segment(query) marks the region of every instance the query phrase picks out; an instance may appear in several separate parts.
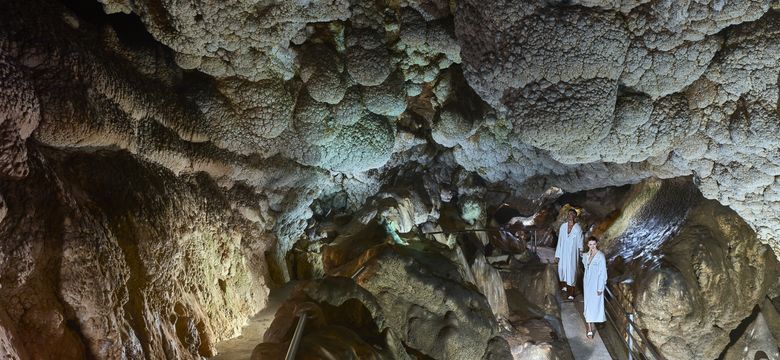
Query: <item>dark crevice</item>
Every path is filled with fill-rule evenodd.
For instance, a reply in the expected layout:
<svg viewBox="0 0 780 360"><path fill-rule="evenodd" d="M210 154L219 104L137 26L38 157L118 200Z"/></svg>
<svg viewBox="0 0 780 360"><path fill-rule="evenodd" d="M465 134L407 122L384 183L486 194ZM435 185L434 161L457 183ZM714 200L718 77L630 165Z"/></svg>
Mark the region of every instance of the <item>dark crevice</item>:
<svg viewBox="0 0 780 360"><path fill-rule="evenodd" d="M733 330L729 333L730 340L729 344L725 347L718 357L718 359L724 359L726 354L731 347L743 336L746 330L753 322L757 317L760 312L760 308L757 304L753 309L751 314L746 318Z"/></svg>
<svg viewBox="0 0 780 360"><path fill-rule="evenodd" d="M100 28L107 25L113 28L122 43L131 47L153 43L157 43L153 36L148 32L138 16L131 14L118 13L109 15L104 12L103 7L99 2L95 1L67 0L60 0L66 7L78 16L80 20L88 23L97 28Z"/></svg>
<svg viewBox="0 0 780 360"><path fill-rule="evenodd" d="M84 360L93 360L97 358L90 351L88 346L84 342L84 338L81 331L80 325L76 319L71 318L65 321L66 328L72 331L76 334L80 334L77 338L81 343L83 350Z"/></svg>
<svg viewBox="0 0 780 360"><path fill-rule="evenodd" d="M433 360L433 358L427 355L423 354L423 353L404 344L404 347L407 353L413 358L419 360Z"/></svg>

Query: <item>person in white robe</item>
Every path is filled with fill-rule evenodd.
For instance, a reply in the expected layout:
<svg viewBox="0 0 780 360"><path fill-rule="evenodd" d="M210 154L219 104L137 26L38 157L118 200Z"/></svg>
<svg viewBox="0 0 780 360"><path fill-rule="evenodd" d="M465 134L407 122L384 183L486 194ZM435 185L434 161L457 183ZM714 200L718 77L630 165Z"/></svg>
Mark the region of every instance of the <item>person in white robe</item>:
<svg viewBox="0 0 780 360"><path fill-rule="evenodd" d="M594 328L593 324L606 321L604 304L605 288L607 280L606 256L598 248L598 240L594 237L590 237L588 241L588 252L582 255L582 261L585 269L583 281L584 309L584 315L587 326L587 338L593 338L594 332Z"/></svg>
<svg viewBox="0 0 780 360"><path fill-rule="evenodd" d="M567 292L568 295L567 300L574 300L574 294L577 276L578 258L583 246L583 232L580 226L576 221L577 212L572 209L567 212L567 222L563 223L559 229L558 242L555 253L555 260L558 264L558 271L561 290Z"/></svg>

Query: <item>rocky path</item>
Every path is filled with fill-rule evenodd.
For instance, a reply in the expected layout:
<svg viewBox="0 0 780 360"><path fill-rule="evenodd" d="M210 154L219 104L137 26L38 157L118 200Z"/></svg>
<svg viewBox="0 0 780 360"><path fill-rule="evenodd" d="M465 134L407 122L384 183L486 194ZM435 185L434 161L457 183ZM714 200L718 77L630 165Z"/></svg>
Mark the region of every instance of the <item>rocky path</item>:
<svg viewBox="0 0 780 360"><path fill-rule="evenodd" d="M263 336L265 332L271 324L278 309L287 298L294 287L295 283L292 282L279 289L273 289L269 295L267 306L249 320L248 324L242 329L242 334L238 337L220 342L216 344L218 355L210 359L212 360L246 360L250 358L253 350L259 344L263 342Z"/></svg>

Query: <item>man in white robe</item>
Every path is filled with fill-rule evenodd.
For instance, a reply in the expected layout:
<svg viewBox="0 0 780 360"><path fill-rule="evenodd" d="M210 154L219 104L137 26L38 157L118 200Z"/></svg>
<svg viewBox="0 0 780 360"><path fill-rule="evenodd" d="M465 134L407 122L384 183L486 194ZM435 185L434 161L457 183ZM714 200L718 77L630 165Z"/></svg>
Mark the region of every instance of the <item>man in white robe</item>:
<svg viewBox="0 0 780 360"><path fill-rule="evenodd" d="M562 287L562 291L567 291L567 300L574 300L574 293L575 289L579 256L583 247L583 232L580 226L576 221L577 212L572 209L567 212L567 222L563 223L559 229L558 242L555 253L555 260L558 264L558 271L560 284Z"/></svg>

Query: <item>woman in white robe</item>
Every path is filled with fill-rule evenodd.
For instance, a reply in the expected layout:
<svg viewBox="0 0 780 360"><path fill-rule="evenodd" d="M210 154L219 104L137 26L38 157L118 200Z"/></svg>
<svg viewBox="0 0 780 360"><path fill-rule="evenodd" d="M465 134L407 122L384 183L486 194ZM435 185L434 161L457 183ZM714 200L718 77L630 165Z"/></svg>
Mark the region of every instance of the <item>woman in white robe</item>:
<svg viewBox="0 0 780 360"><path fill-rule="evenodd" d="M578 262L578 258L583 246L583 232L580 226L576 221L576 211L572 209L567 212L568 221L562 224L559 229L558 240L555 253L555 261L558 262L558 270L560 285L566 287L561 289L568 292L568 300L574 300L574 293L576 282Z"/></svg>
<svg viewBox="0 0 780 360"><path fill-rule="evenodd" d="M593 323L603 322L606 321L604 305L604 295L607 278L606 256L598 249L598 240L594 237L589 237L588 244L589 251L582 256L582 260L585 270L583 282L584 306L584 315L588 330L587 334L588 338L593 338L594 332Z"/></svg>

